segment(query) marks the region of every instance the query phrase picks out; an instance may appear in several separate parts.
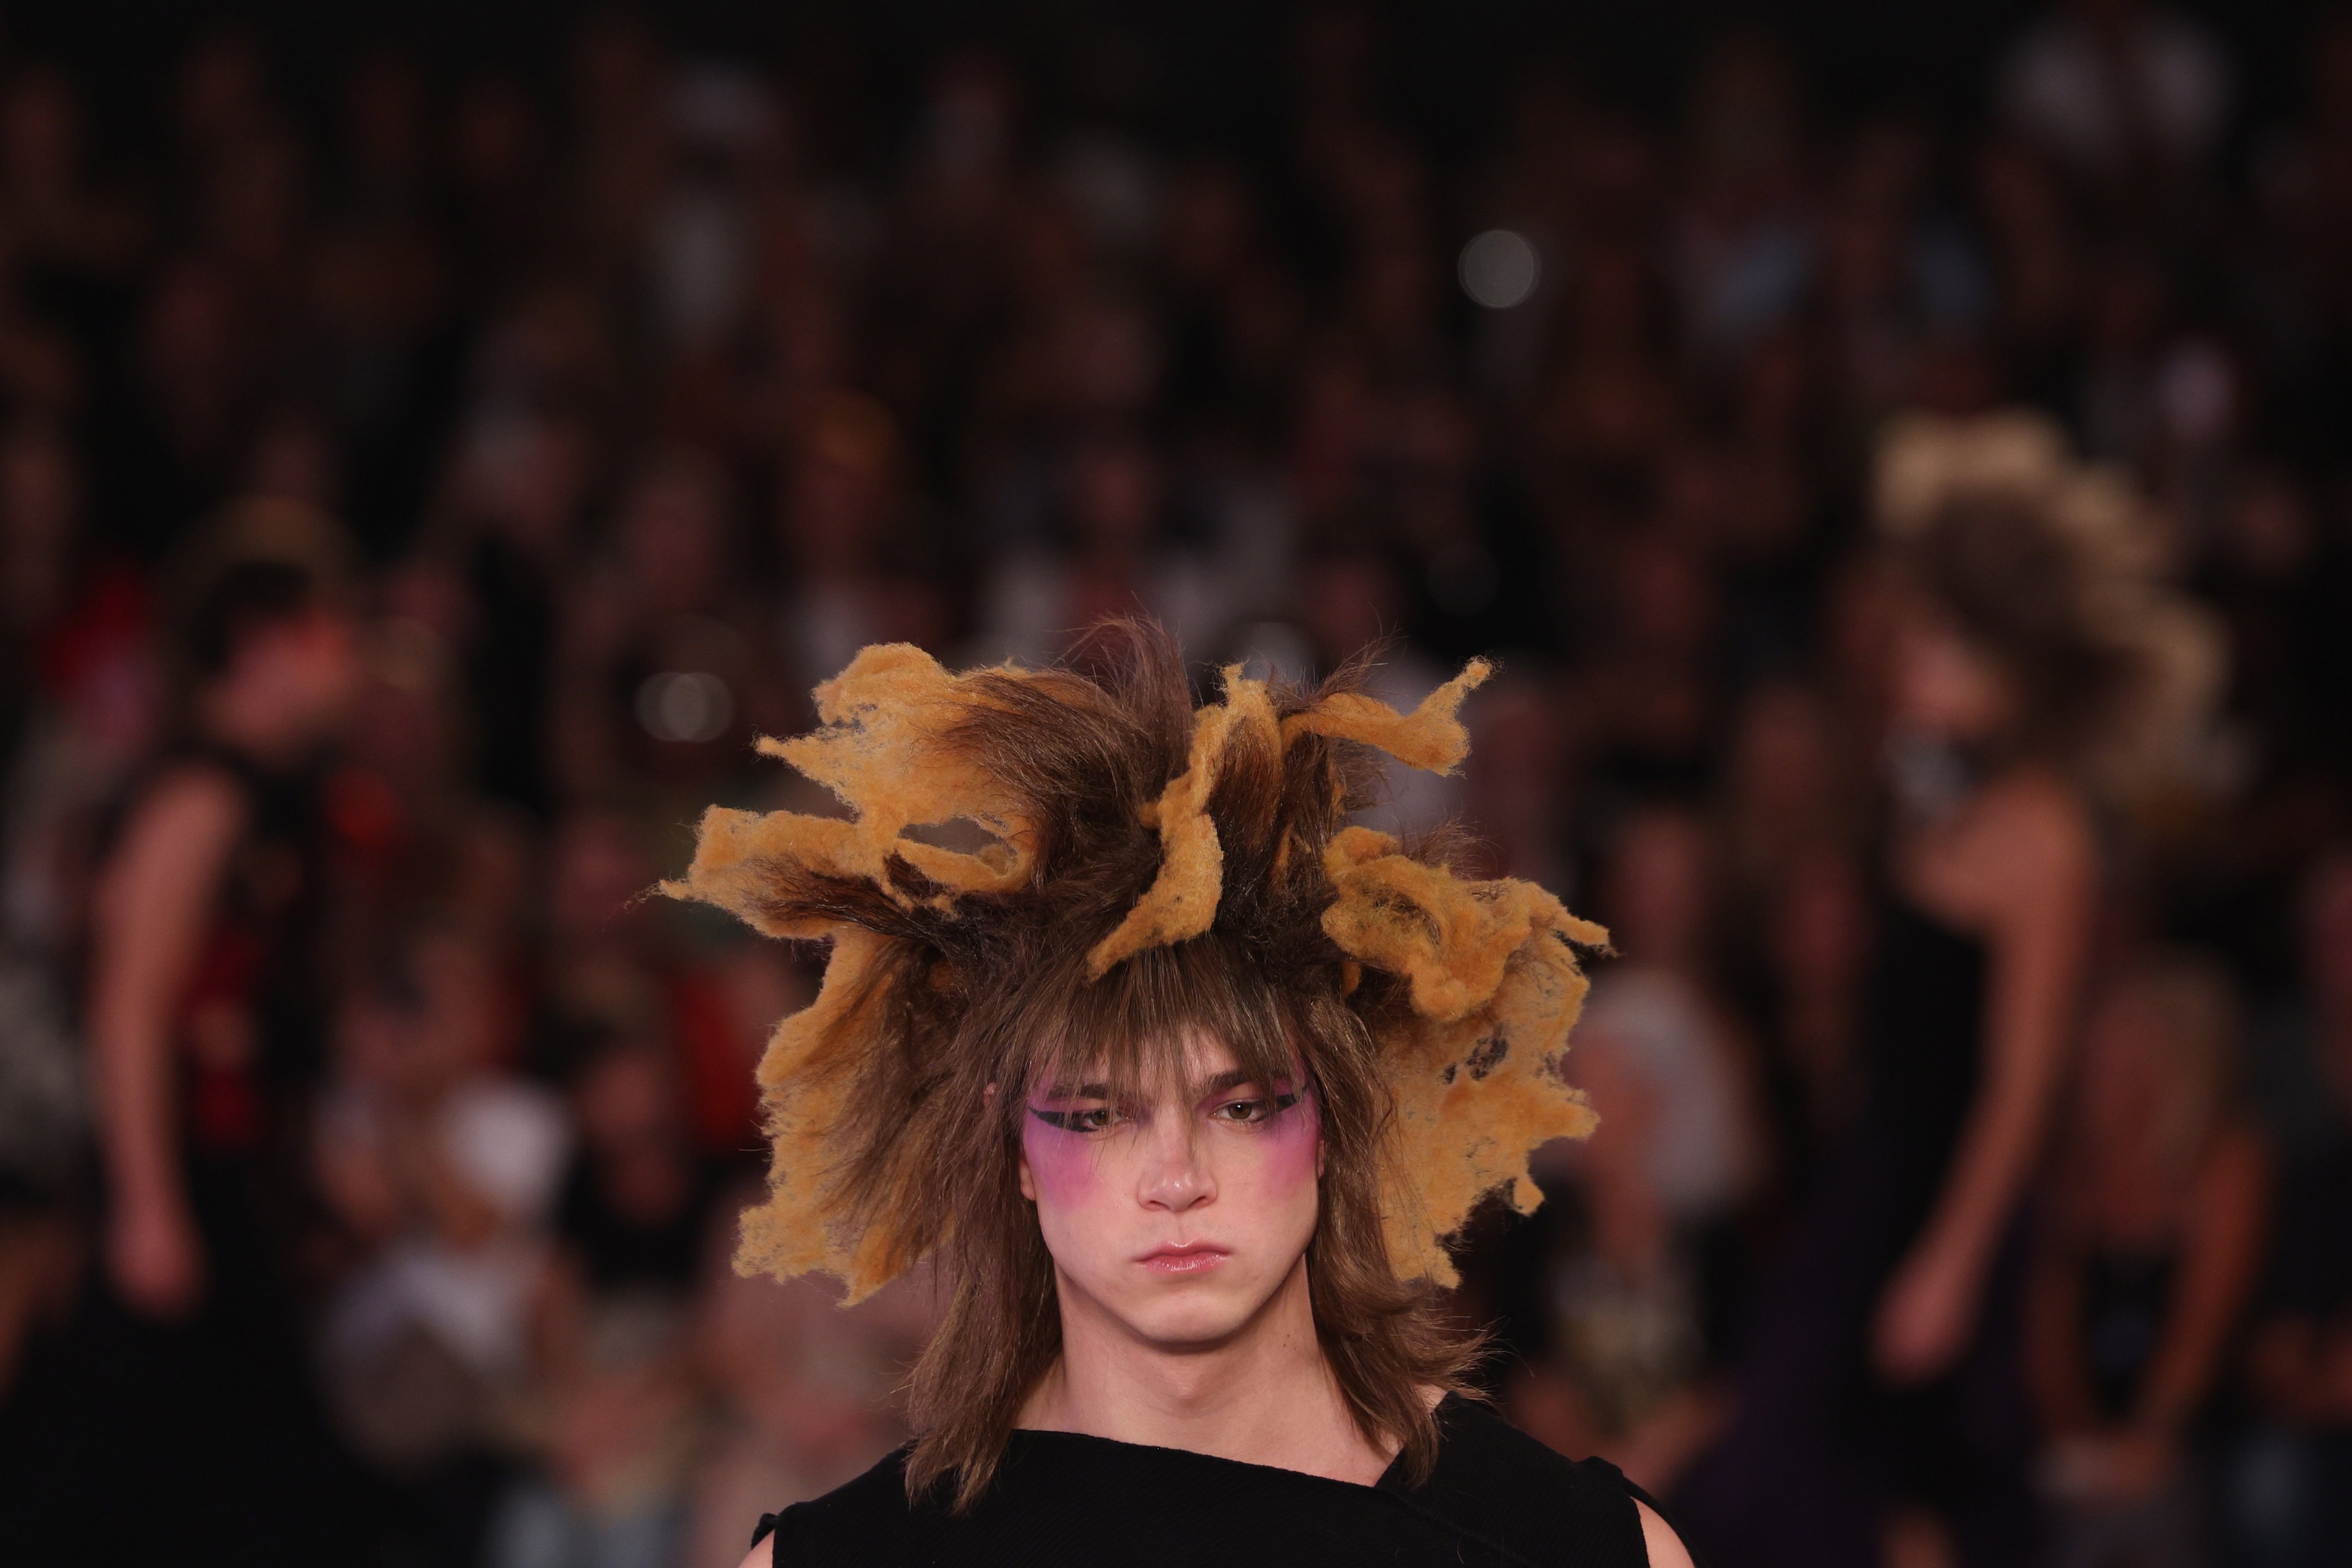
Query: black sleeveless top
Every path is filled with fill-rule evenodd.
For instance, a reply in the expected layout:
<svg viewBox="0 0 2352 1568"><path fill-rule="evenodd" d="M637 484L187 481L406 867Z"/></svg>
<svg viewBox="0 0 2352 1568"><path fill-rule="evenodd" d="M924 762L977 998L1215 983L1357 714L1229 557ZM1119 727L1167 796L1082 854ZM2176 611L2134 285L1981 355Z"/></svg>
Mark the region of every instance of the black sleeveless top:
<svg viewBox="0 0 2352 1568"><path fill-rule="evenodd" d="M903 1447L835 1492L761 1519L753 1544L772 1535L775 1568L808 1565L1039 1565L1119 1563L1125 1568L1342 1563L1437 1568L1641 1568L1648 1563L1633 1487L1613 1466L1596 1458L1573 1463L1512 1427L1485 1405L1450 1395L1438 1409L1443 1446L1430 1479L1414 1488L1397 1465L1371 1487L1199 1454L1065 1433L1015 1430L995 1480L968 1517L953 1518L934 1500L910 1507L905 1491Z"/></svg>
<svg viewBox="0 0 2352 1568"><path fill-rule="evenodd" d="M1883 901L1879 941L1868 986L1864 1036L1869 1081L1859 1136L1872 1147L1874 1170L1897 1207L1922 1222L1943 1181L1979 1084L1987 957L1983 944L1891 893Z"/></svg>
<svg viewBox="0 0 2352 1568"><path fill-rule="evenodd" d="M168 746L112 805L100 838L108 857L159 780L180 770L205 769L227 776L245 803L244 824L222 869L172 1022L173 1050L181 1056L179 1079L184 1152L193 1156L249 1156L278 1138L288 1105L316 1081L324 1068L329 967L322 951L327 923L322 894L331 847L320 767L314 763L282 771L267 770L233 749L193 739ZM241 1024L235 1049L205 1048L200 1028L205 1013L223 1011Z"/></svg>

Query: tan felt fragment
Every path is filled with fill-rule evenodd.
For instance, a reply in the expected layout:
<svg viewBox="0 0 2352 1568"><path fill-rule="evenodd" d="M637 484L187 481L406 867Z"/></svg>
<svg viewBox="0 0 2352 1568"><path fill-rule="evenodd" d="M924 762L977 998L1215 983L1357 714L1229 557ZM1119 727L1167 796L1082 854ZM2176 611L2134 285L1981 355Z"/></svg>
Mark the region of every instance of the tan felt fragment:
<svg viewBox="0 0 2352 1568"><path fill-rule="evenodd" d="M913 900L888 878L887 861L898 855L955 891L996 890L1017 884L1028 869L1025 846L1031 838L992 774L943 742L951 729L987 709L971 675L950 675L928 654L906 644L866 648L842 674L815 689L822 729L786 741L762 740L760 750L787 762L853 808L856 819L827 847L844 873L869 879L903 903ZM1011 861L996 868L969 866L948 858L954 851L908 854L907 827L968 819L1000 836L1011 848Z"/></svg>
<svg viewBox="0 0 2352 1568"><path fill-rule="evenodd" d="M803 939L826 934L828 928L777 919L769 912L768 889L778 866L791 865L832 875L852 875L847 866L856 852L851 823L786 813L760 814L713 806L707 810L700 825L695 858L684 879L664 882L657 889L667 896L707 902L729 910L765 935L781 939Z"/></svg>
<svg viewBox="0 0 2352 1568"><path fill-rule="evenodd" d="M1399 1046L1393 1080L1401 1158L1388 1213L1389 1244L1400 1272L1451 1285L1457 1278L1441 1239L1458 1231L1486 1193L1507 1188L1514 1208L1528 1213L1541 1199L1528 1173L1531 1152L1554 1138L1585 1136L1595 1123L1590 1107L1559 1075L1558 1065L1588 984L1566 946L1545 940L1515 954L1492 1004L1474 1016L1450 1023L1421 1022Z"/></svg>
<svg viewBox="0 0 2352 1568"><path fill-rule="evenodd" d="M819 994L810 1005L781 1022L759 1067L764 1118L773 1148L767 1201L745 1212L735 1267L746 1275L767 1271L782 1278L822 1269L845 1279L852 1258L837 1244L833 1222L840 1205L830 1184L829 1137L841 1121L844 1100L854 1083L859 1054L871 1047L861 1014L873 1004L873 973L893 945L892 940L852 926L837 931Z"/></svg>
<svg viewBox="0 0 2352 1568"><path fill-rule="evenodd" d="M1474 659L1453 679L1437 688L1408 715L1361 693L1347 692L1333 695L1305 712L1293 715L1281 722L1284 734L1307 733L1353 741L1376 748L1415 768L1441 773L1450 773L1468 752L1468 732L1456 715L1463 698L1486 679L1493 668L1484 659Z"/></svg>
<svg viewBox="0 0 2352 1568"><path fill-rule="evenodd" d="M1153 882L1120 922L1087 953L1087 974L1097 979L1137 952L1191 939L1210 930L1222 894L1223 849L1207 806L1226 758L1235 743L1279 745L1279 734L1265 683L1242 679L1238 665L1225 670L1226 701L1197 711L1186 771L1169 783L1145 816L1160 836L1163 859Z"/></svg>

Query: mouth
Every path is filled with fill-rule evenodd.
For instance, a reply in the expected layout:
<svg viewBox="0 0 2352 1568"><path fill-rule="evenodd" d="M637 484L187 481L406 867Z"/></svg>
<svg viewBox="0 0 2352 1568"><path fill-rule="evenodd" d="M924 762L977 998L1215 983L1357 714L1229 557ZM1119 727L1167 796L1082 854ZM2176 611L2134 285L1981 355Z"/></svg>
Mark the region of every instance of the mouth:
<svg viewBox="0 0 2352 1568"><path fill-rule="evenodd" d="M1221 1265L1231 1255L1228 1249L1207 1243L1195 1243L1179 1247L1162 1247L1142 1256L1137 1260L1148 1269L1169 1276L1185 1276L1207 1272Z"/></svg>

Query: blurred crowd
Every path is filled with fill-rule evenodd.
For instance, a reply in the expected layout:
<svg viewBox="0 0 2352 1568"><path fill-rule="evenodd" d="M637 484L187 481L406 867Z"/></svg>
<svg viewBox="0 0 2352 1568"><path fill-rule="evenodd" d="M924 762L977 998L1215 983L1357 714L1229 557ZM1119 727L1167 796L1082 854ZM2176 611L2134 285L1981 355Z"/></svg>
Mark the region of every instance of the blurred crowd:
<svg viewBox="0 0 2352 1568"><path fill-rule="evenodd" d="M1493 1392L1525 1427L1671 1497L1738 1421L1747 1344L1814 1191L1871 1110L1866 988L1882 936L1898 593L1872 523L1870 456L1891 415L2039 407L2151 498L2166 572L2221 628L2229 672L2198 767L2159 787L2100 795L2079 1005L2023 1215L2011 1462L2031 1478L2051 1561L2074 1565L2343 1563L2352 1533L2352 16L2314 21L2292 105L2245 112L2236 61L2192 22L2137 0L2071 0L2013 39L1967 126L1898 109L1829 117L1769 37L1735 32L1696 50L1673 114L1638 114L1557 59L1501 81L1485 143L1442 161L1391 112L1384 85L1404 71L1372 13L1316 5L1286 17L1279 110L1262 145L1191 146L1164 133L1150 51L1108 35L1054 51L941 46L907 103L884 102L852 34L813 29L775 59L699 58L618 16L551 40L546 74L446 77L397 49L357 53L301 117L259 34L208 33L177 62L151 145L98 132L79 82L40 59L0 56L0 1540L73 1531L64 1561L166 1543L173 1507L227 1511L300 1559L544 1568L734 1563L759 1512L838 1484L900 1438L891 1395L930 1305L918 1279L844 1313L822 1285L734 1279L730 1216L761 1174L752 1068L770 1026L811 994L812 958L643 891L682 864L703 805L813 805L751 742L814 722L808 690L871 641L913 641L956 663L1052 659L1102 615L1157 616L1205 668L1239 658L1307 679L1381 642L1375 690L1410 703L1475 653L1498 656L1460 778L1399 777L1390 816L1472 827L1494 872L1535 879L1615 932L1569 1069L1603 1116L1591 1143L1544 1165L1545 1210L1470 1234L1463 1310L1497 1331ZM1967 1558L1942 1500L1906 1496L1879 1529L1889 1562Z"/></svg>

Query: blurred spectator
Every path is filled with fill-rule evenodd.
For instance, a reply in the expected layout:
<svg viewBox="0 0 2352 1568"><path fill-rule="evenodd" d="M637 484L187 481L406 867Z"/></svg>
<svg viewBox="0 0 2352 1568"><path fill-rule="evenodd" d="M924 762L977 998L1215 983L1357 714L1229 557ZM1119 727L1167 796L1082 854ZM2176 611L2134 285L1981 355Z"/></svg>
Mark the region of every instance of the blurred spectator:
<svg viewBox="0 0 2352 1568"><path fill-rule="evenodd" d="M2230 63L2210 37L2185 16L2137 0L2067 0L2022 35L2001 68L1996 89L2004 119L2024 140L2055 156L2085 182L2126 189L2140 200L2161 197L2164 184L2203 170L2226 127L2232 86Z"/></svg>
<svg viewBox="0 0 2352 1568"><path fill-rule="evenodd" d="M2057 1505L2050 1562L2066 1568L2115 1564L2193 1564L2210 1561L2212 1537L2192 1458L2213 1440L2212 1408L2263 1247L2268 1161L2252 1127L2234 1107L2231 1079L2240 1033L2230 983L2210 960L2191 953L2155 952L2137 958L2093 1006L2053 1194L2038 1238L2027 1310L2026 1341L2036 1400L2047 1435L2039 1479Z"/></svg>
<svg viewBox="0 0 2352 1568"><path fill-rule="evenodd" d="M102 1403L85 1418L110 1447L112 1480L169 1502L194 1552L238 1551L253 1561L301 1561L329 1551L342 1496L303 1365L292 1279L304 1105L322 1058L320 928L328 864L315 776L320 754L347 717L360 670L337 542L327 521L281 503L250 502L221 518L193 555L176 637L183 684L175 742L132 801L98 880L92 906L87 1029L104 1173L103 1289L86 1300L86 1349L106 1371L79 1397Z"/></svg>
<svg viewBox="0 0 2352 1568"><path fill-rule="evenodd" d="M719 1400L712 1445L698 1477L683 1563L688 1568L725 1568L743 1556L745 1510L752 1519L786 1502L817 1496L853 1478L908 1435L897 1395L940 1309L926 1270L919 1268L864 1301L845 1310L833 1283L803 1277L779 1286L720 1272L702 1284L698 1333L702 1372Z"/></svg>
<svg viewBox="0 0 2352 1568"><path fill-rule="evenodd" d="M1478 691L1468 712L1475 751L1482 759L1479 768L1466 774L1467 813L1490 847L1494 874L1529 879L1568 900L1573 896L1575 870L1573 759L1562 694L1550 672L1532 672L1518 663Z"/></svg>
<svg viewBox="0 0 2352 1568"><path fill-rule="evenodd" d="M329 1395L352 1445L389 1479L415 1493L422 1533L434 1561L466 1559L494 1455L512 1441L507 1411L530 1378L530 1317L547 1260L549 1224L570 1132L553 1098L500 1070L495 970L461 928L426 925L405 935L386 994L359 994L347 1005L339 1034L337 1072L320 1099L314 1153L319 1188L356 1252L324 1320L321 1352Z"/></svg>
<svg viewBox="0 0 2352 1568"><path fill-rule="evenodd" d="M1807 1192L1831 1153L1848 1141L1866 1092L1866 1065L1863 1059L1865 987L1874 934L1872 898L1865 873L1852 854L1833 846L1818 845L1793 859L1758 915L1764 951L1755 996L1764 1046L1765 1094L1774 1120L1781 1192L1793 1196Z"/></svg>
<svg viewBox="0 0 2352 1568"><path fill-rule="evenodd" d="M1805 131L1792 63L1766 35L1752 32L1727 38L1713 49L1698 73L1685 110L1689 202L1681 221L1678 263L1693 346L1703 353L1734 353L1788 318L1807 291L1814 262L1812 237L1799 214L1805 159Z"/></svg>
<svg viewBox="0 0 2352 1568"><path fill-rule="evenodd" d="M0 963L0 1400L14 1388L26 1348L45 1331L53 1331L70 1310L81 1262L81 1141L88 1133L88 1109L61 1000L47 990L46 973L37 966L6 958Z"/></svg>
<svg viewBox="0 0 2352 1568"><path fill-rule="evenodd" d="M391 1394L424 1384L405 1362L426 1357L458 1379L494 1387L521 1374L527 1315L568 1135L563 1116L544 1092L500 1072L495 974L465 931L427 926L408 938L397 982L407 996L355 999L341 1032L338 1071L321 1099L316 1154L321 1188L341 1223L366 1247L369 1258L344 1289L329 1329L330 1354L352 1390L341 1402L372 1453L395 1465L430 1458L445 1439L439 1429L415 1437ZM381 1371L387 1361L404 1366L398 1377Z"/></svg>
<svg viewBox="0 0 2352 1568"><path fill-rule="evenodd" d="M2309 1114L2292 1131L2279 1184L2268 1275L2261 1288L2247 1364L2255 1423L2228 1473L2229 1523L2246 1561L2288 1568L2339 1561L2352 1543L2352 1206L2345 1199L2352 1190L2352 856L2339 847L2313 869L2305 890L2301 935L2311 1010L2310 1066L2318 1080L2307 1094Z"/></svg>
<svg viewBox="0 0 2352 1568"><path fill-rule="evenodd" d="M1684 813L1655 808L1633 817L1620 833L1600 889L1622 960L1596 984L1580 1025L1572 1073L1608 1127L1560 1158L1584 1220L1581 1241L1555 1253L1544 1281L1550 1354L1514 1392L1512 1413L1530 1430L1566 1451L1606 1453L1644 1486L1667 1490L1720 1423L1721 1392L1703 1380L1720 1368L1738 1284L1730 1222L1756 1183L1761 1157L1747 1049L1714 993L1707 941L1713 911L1706 841L1698 821Z"/></svg>
<svg viewBox="0 0 2352 1568"><path fill-rule="evenodd" d="M557 1250L540 1299L537 1356L544 1408L539 1428L541 1468L509 1490L491 1528L488 1559L501 1568L657 1568L676 1561L700 1408L690 1333L693 1289L705 1268L719 1171L694 1150L674 1064L659 1047L614 1037L593 1048L574 1070L572 1098L580 1140L556 1209Z"/></svg>
<svg viewBox="0 0 2352 1568"><path fill-rule="evenodd" d="M905 452L887 410L867 398L838 394L822 398L785 459L776 521L788 576L776 644L797 685L809 688L844 667L864 645L885 640L941 641L949 630L947 613L933 586L892 557L906 548Z"/></svg>
<svg viewBox="0 0 2352 1568"><path fill-rule="evenodd" d="M1621 1060L1617 1073L1642 1072L1658 1082L1654 1093L1675 1107L1670 1123L1681 1133L1678 1142L1654 1142L1650 1177L1668 1212L1682 1225L1699 1227L1729 1215L1762 1173L1751 1075L1752 1049L1723 1005L1714 947L1718 906L1712 849L1699 819L1672 808L1649 808L1630 818L1619 831L1599 891L1621 959L1595 985L1587 1016Z"/></svg>
<svg viewBox="0 0 2352 1568"><path fill-rule="evenodd" d="M1141 441L1125 436L1085 440L1068 453L1060 469L1056 516L1066 543L1057 552L1011 553L985 595L983 639L996 651L1028 663L1045 662L1066 650L1076 633L1108 616L1150 613L1184 638L1186 647L1217 647L1234 616L1233 591L1213 559L1171 536L1167 478L1158 457Z"/></svg>

